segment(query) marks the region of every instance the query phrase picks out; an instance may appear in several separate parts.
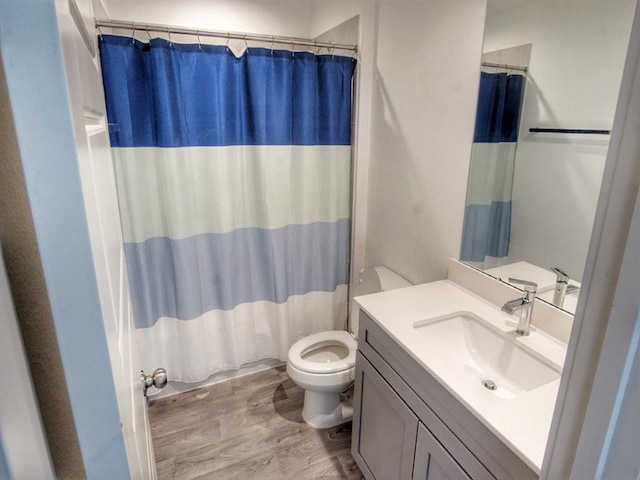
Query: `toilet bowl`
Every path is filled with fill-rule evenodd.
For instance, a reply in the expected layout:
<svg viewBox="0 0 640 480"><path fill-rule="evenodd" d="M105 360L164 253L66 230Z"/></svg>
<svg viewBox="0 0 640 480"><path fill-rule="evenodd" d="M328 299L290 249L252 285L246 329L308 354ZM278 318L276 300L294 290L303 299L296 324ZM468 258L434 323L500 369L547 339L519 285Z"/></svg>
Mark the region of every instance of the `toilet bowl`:
<svg viewBox="0 0 640 480"><path fill-rule="evenodd" d="M355 379L355 362L357 327L357 306L353 306L350 318L351 332L339 330L320 332L305 337L296 342L288 351L287 373L294 382L305 390L304 403L302 415L306 423L315 428L329 428L350 421L353 413L350 396L342 394L348 389ZM355 296L410 286L409 282L383 266L363 268L354 290Z"/></svg>

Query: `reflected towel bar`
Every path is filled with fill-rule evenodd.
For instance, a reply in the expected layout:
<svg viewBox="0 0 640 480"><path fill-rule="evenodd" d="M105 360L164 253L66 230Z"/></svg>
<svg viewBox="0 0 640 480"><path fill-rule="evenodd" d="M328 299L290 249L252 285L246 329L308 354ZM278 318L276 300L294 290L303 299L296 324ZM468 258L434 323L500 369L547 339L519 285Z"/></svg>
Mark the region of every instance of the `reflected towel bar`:
<svg viewBox="0 0 640 480"><path fill-rule="evenodd" d="M574 134L588 134L609 135L611 132L611 130L582 129L568 129L546 128L529 128L529 133L551 133Z"/></svg>

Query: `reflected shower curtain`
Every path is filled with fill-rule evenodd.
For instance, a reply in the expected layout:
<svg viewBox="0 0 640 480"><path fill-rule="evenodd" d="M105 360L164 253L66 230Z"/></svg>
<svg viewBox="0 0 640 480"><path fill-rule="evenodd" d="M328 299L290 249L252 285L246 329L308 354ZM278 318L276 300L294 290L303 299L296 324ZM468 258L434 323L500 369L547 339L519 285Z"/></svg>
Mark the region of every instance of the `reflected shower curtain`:
<svg viewBox="0 0 640 480"><path fill-rule="evenodd" d="M237 368L246 363L269 358L286 360L289 347L300 338L322 330L342 328L346 318L350 220L351 94L355 60L346 57L256 48L249 49L238 59L224 46L177 44L154 38L148 44L120 36L102 35L100 49L111 141L113 149L129 280L138 340L145 370L164 366L175 381L201 381L217 371Z"/></svg>
<svg viewBox="0 0 640 480"><path fill-rule="evenodd" d="M512 189L519 121L524 81L524 76L503 73L493 74L482 72L475 128L474 142L472 150L463 231L461 259L482 268L490 268L498 265L508 256L511 226Z"/></svg>

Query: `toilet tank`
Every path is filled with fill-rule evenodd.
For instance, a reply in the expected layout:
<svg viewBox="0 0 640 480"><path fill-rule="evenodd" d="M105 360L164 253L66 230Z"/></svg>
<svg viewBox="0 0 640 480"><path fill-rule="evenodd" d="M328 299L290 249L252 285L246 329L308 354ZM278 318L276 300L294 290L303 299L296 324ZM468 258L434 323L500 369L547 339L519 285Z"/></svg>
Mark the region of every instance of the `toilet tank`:
<svg viewBox="0 0 640 480"><path fill-rule="evenodd" d="M384 266L370 266L362 269L353 290L352 298L354 297L411 286L412 284L404 278ZM359 307L352 299L349 322L350 326L349 330L357 337L358 329L358 317Z"/></svg>

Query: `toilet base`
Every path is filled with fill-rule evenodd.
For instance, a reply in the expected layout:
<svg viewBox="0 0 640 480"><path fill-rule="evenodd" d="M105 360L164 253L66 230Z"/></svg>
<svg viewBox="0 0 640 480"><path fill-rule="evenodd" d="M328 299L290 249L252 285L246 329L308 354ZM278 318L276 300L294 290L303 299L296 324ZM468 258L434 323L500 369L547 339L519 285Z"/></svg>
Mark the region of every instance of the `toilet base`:
<svg viewBox="0 0 640 480"><path fill-rule="evenodd" d="M332 427L346 423L352 420L353 414L352 398L341 401L341 397L339 393L314 392L314 391L305 390L302 416L306 423L311 426L318 429L323 429Z"/></svg>

